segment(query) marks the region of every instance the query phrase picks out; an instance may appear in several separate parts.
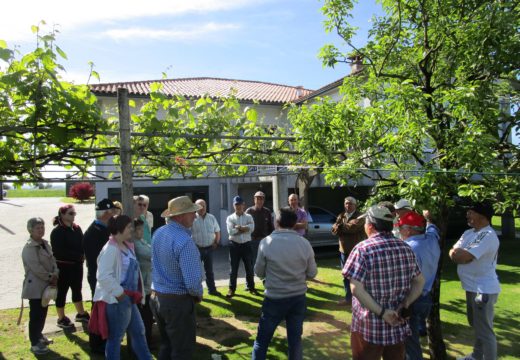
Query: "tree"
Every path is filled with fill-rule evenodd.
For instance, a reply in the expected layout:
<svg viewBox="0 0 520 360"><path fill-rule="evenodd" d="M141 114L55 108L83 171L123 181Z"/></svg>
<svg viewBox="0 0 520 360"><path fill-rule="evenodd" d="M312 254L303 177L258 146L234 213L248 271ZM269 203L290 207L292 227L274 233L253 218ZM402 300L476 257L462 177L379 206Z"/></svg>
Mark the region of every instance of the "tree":
<svg viewBox="0 0 520 360"><path fill-rule="evenodd" d="M346 78L341 89L343 97L338 103L325 98L316 103L292 108L290 116L297 138L297 149L303 152L306 162L323 164L327 181L332 184L344 184L364 177L375 183L373 199L404 197L415 200L417 207L434 210L442 233L442 249L446 244L446 226L456 196L468 196L474 199L492 198L498 200L496 211L512 208L520 200L519 173L519 147L510 141L520 122L518 84L520 64L520 39L517 34L520 15L518 2L506 0L495 1L423 0L380 1L385 15L374 19L367 44L357 49L351 41L356 29L349 22L354 4L352 0L325 0L323 11L326 16L325 31L336 31L349 48L343 51L332 45L323 46L321 54L324 65L333 66L353 58L362 60L363 70ZM434 305L428 325L430 353L433 359L446 359L446 354L440 326L439 301L441 262L434 292Z"/></svg>
<svg viewBox="0 0 520 360"><path fill-rule="evenodd" d="M90 199L91 197L95 195L95 190L94 186L90 183L86 182L82 182L80 183L74 184L70 189L68 195L73 198L80 201L81 202L83 202Z"/></svg>
<svg viewBox="0 0 520 360"><path fill-rule="evenodd" d="M0 174L13 179L36 181L43 180L41 169L48 164L58 164L84 172L97 157L106 156L114 151L98 151L96 134L107 127L96 102L96 98L90 91L87 85L74 85L61 79L58 71L65 70L58 62L59 58L66 59L66 55L55 43L56 32L40 36L38 25L31 28L37 37L36 49L21 56L17 50L10 49L4 41L0 41Z"/></svg>

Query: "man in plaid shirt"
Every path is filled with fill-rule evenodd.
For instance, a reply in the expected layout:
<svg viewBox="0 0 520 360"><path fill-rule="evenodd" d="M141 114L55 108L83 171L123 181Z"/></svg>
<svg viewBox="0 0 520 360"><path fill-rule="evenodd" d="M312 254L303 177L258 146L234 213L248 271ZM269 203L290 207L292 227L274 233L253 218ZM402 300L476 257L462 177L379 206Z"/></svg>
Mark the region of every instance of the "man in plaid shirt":
<svg viewBox="0 0 520 360"><path fill-rule="evenodd" d="M372 206L363 216L365 220L364 228L368 238L357 245L352 251L342 271L343 276L349 279L352 292L354 297L352 310L351 341L352 355L354 360L371 359L405 359L405 340L411 333L406 319L408 308L421 294L425 280L417 263L414 253L408 244L392 236L393 222L393 216L387 208L379 206Z"/></svg>

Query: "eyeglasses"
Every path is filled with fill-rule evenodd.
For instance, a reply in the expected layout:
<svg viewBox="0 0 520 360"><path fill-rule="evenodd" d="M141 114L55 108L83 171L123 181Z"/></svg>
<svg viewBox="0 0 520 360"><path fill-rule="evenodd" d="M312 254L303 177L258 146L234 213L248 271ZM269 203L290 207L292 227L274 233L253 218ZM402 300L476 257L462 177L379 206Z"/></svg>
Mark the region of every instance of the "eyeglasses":
<svg viewBox="0 0 520 360"><path fill-rule="evenodd" d="M74 216L76 216L77 213L75 212L68 212L67 215Z"/></svg>

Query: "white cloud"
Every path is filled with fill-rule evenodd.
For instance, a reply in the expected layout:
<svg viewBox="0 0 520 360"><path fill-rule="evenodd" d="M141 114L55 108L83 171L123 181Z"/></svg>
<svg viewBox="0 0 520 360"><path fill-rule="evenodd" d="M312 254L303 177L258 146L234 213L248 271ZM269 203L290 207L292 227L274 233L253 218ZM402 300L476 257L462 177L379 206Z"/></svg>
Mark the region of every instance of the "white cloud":
<svg viewBox="0 0 520 360"><path fill-rule="evenodd" d="M246 7L267 0L153 0L149 1L135 0L91 0L87 1L53 0L44 1L40 0L2 1L0 16L0 39L8 41L22 41L34 39L30 31L30 25L37 25L42 19L51 26L57 24L61 32L67 32L84 25L112 22L149 17L182 15L188 13L206 13Z"/></svg>
<svg viewBox="0 0 520 360"><path fill-rule="evenodd" d="M236 24L221 24L212 22L202 25L193 25L189 27L170 29L157 29L141 27L135 27L120 29L113 29L103 32L103 35L107 36L116 40L131 39L149 39L172 40L193 40L198 38L202 38L211 34L227 30L235 30L240 28L240 26Z"/></svg>

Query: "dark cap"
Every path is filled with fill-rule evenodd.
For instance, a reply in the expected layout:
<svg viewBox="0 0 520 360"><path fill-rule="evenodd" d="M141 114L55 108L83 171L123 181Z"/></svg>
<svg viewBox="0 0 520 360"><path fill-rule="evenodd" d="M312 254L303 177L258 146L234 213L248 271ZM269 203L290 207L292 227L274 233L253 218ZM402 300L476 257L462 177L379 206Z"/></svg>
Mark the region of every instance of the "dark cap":
<svg viewBox="0 0 520 360"><path fill-rule="evenodd" d="M488 202L477 202L468 208L468 210L471 210L485 217L486 217L490 222L493 215L494 215L494 211L492 205Z"/></svg>
<svg viewBox="0 0 520 360"><path fill-rule="evenodd" d="M243 204L244 202L244 200L239 196L235 196L233 199L233 204L235 205L239 204Z"/></svg>
<svg viewBox="0 0 520 360"><path fill-rule="evenodd" d="M109 199L105 199L107 198L103 199L99 202L98 202L96 206L96 210L110 210L116 207L114 206L113 202Z"/></svg>

